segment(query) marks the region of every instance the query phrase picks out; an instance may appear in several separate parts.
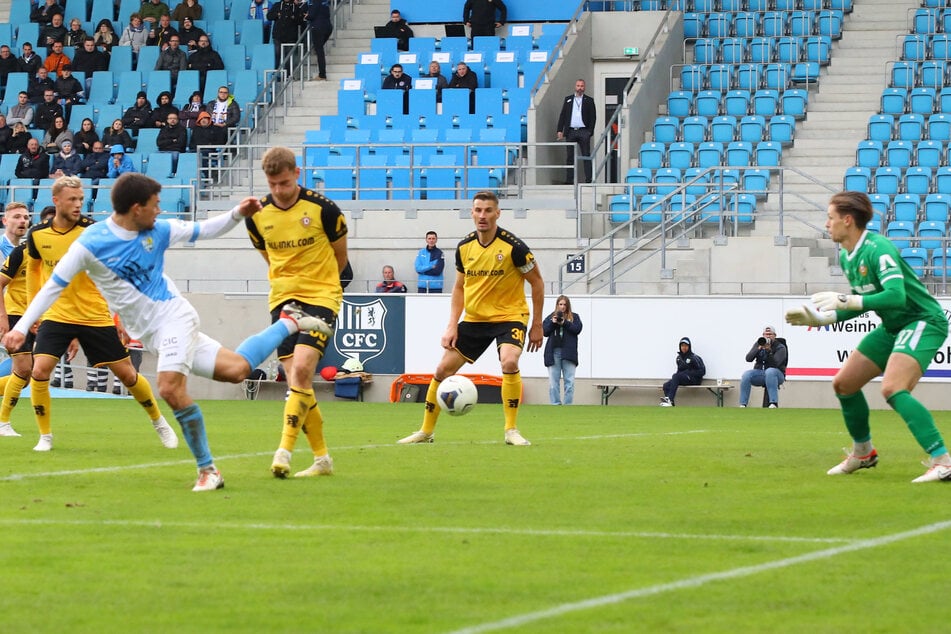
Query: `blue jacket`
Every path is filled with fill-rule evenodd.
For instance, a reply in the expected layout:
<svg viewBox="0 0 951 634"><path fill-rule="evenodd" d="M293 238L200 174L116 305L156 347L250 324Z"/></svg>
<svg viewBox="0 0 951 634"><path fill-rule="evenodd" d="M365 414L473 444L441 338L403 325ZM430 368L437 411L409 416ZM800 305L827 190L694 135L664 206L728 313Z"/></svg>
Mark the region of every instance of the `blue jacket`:
<svg viewBox="0 0 951 634"><path fill-rule="evenodd" d="M562 324L556 324L553 320L553 315L549 314L543 321L543 334L547 339L544 351L544 363L546 367L554 366L554 349L561 348L561 357L563 361L569 361L578 366L578 335L581 331L583 326L582 321L578 313L572 312L573 321L566 321Z"/></svg>
<svg viewBox="0 0 951 634"><path fill-rule="evenodd" d="M429 247L425 247L419 251L415 260L415 270L418 275L418 289L443 290L443 276L445 261L443 252L438 247L434 247L430 252Z"/></svg>
<svg viewBox="0 0 951 634"><path fill-rule="evenodd" d="M131 159L124 153L117 169L112 159L110 156L108 178L116 178L120 175L127 172L137 172Z"/></svg>

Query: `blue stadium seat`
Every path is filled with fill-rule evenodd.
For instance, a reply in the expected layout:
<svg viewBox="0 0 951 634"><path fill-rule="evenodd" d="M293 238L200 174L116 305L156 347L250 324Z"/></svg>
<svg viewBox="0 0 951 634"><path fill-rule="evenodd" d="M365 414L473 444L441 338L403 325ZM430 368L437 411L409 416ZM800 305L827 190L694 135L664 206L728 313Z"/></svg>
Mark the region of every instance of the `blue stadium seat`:
<svg viewBox="0 0 951 634"><path fill-rule="evenodd" d="M768 123L770 140L779 142L786 146L792 143L795 132L795 120L792 116L786 115L777 115L770 118Z"/></svg>
<svg viewBox="0 0 951 634"><path fill-rule="evenodd" d="M684 37L689 39L703 37L707 34L706 23L706 12L685 12L683 15L683 23Z"/></svg>
<svg viewBox="0 0 951 634"><path fill-rule="evenodd" d="M640 196L651 193L653 178L652 170L641 167L635 167L629 169L625 177L625 183L630 194Z"/></svg>
<svg viewBox="0 0 951 634"><path fill-rule="evenodd" d="M150 72L154 70L158 58L159 50L159 46L144 46L140 48L136 61L135 70L142 72Z"/></svg>
<svg viewBox="0 0 951 634"><path fill-rule="evenodd" d="M925 120L923 115L915 113L907 113L899 117L896 130L898 139L919 142L924 137Z"/></svg>
<svg viewBox="0 0 951 634"><path fill-rule="evenodd" d="M893 140L888 143L885 148L884 164L903 169L911 166L914 147L914 145L911 141Z"/></svg>
<svg viewBox="0 0 951 634"><path fill-rule="evenodd" d="M734 66L727 64L714 64L710 66L708 73L708 86L710 90L716 91L722 94L733 88L734 82Z"/></svg>
<svg viewBox="0 0 951 634"><path fill-rule="evenodd" d="M949 195L951 195L951 167L945 165L937 169L935 177L934 193Z"/></svg>
<svg viewBox="0 0 951 634"><path fill-rule="evenodd" d="M730 36L732 29L732 23L733 19L731 14L724 12L714 12L707 15L707 33L709 37L724 38Z"/></svg>
<svg viewBox="0 0 951 634"><path fill-rule="evenodd" d="M744 116L749 112L751 97L750 91L746 90L730 90L724 95L724 114L739 118Z"/></svg>
<svg viewBox="0 0 951 634"><path fill-rule="evenodd" d="M943 145L941 141L928 139L919 142L915 147L914 160L915 164L922 167L927 167L934 170L941 166L943 159Z"/></svg>
<svg viewBox="0 0 951 634"><path fill-rule="evenodd" d="M637 201L635 197L625 194L611 196L609 200L609 209L610 213L609 218L610 222L616 224L621 224L630 221L633 209L637 208Z"/></svg>
<svg viewBox="0 0 951 634"><path fill-rule="evenodd" d="M734 140L736 136L737 124L737 118L732 116L724 116L713 117L710 127L710 141L724 143L728 143Z"/></svg>
<svg viewBox="0 0 951 634"><path fill-rule="evenodd" d="M906 112L907 106L908 90L904 88L887 87L883 89L880 101L880 113L888 115L901 115Z"/></svg>
<svg viewBox="0 0 951 634"><path fill-rule="evenodd" d="M927 221L938 221L944 223L949 223L949 211L951 211L951 195L939 193L933 193L927 195L924 200L922 214L923 219Z"/></svg>
<svg viewBox="0 0 951 634"><path fill-rule="evenodd" d="M895 119L892 115L882 114L876 114L869 117L867 128L867 139L876 140L886 143L891 140L894 134L894 129Z"/></svg>
<svg viewBox="0 0 951 634"><path fill-rule="evenodd" d="M902 247L900 253L902 258L920 278L925 276L925 267L928 260L927 254L927 250L919 247ZM899 240L893 240L897 247Z"/></svg>
<svg viewBox="0 0 951 634"><path fill-rule="evenodd" d="M779 142L769 141L762 141L755 146L755 153L756 165L760 167L777 167L781 164L782 150L782 146Z"/></svg>
<svg viewBox="0 0 951 634"><path fill-rule="evenodd" d="M881 166L884 149L881 141L870 140L866 139L858 143L856 154L856 165L862 167L873 169Z"/></svg>
<svg viewBox="0 0 951 634"><path fill-rule="evenodd" d="M696 196L702 196L707 193L710 180L710 172L700 167L692 167L684 171L683 180L685 184L685 189L686 193Z"/></svg>
<svg viewBox="0 0 951 634"><path fill-rule="evenodd" d="M802 56L803 39L799 37L786 36L778 38L776 44L775 61L780 63L791 64L796 64L802 60Z"/></svg>
<svg viewBox="0 0 951 634"><path fill-rule="evenodd" d="M766 121L764 117L757 115L749 115L742 118L739 123L739 140L751 143L758 143L766 139Z"/></svg>
<svg viewBox="0 0 951 634"><path fill-rule="evenodd" d="M933 88L937 90L942 88L945 84L947 73L946 66L946 62L941 60L928 60L921 63L918 78L916 85L920 86Z"/></svg>
<svg viewBox="0 0 951 634"><path fill-rule="evenodd" d="M946 223L939 221L926 221L921 222L918 226L918 246L929 251L945 247L947 234Z"/></svg>
<svg viewBox="0 0 951 634"><path fill-rule="evenodd" d="M897 61L893 63L891 70L889 86L898 88L911 89L917 84L917 78L918 66L916 62L902 61Z"/></svg>
<svg viewBox="0 0 951 634"><path fill-rule="evenodd" d="M142 72L129 70L120 73L117 80L117 90L116 103L124 105L128 107L135 103L136 99L137 93L144 90L142 76ZM152 101L153 106L155 101Z"/></svg>
<svg viewBox="0 0 951 634"><path fill-rule="evenodd" d="M227 70L243 70L248 68L249 63L246 46L242 44L226 44L218 47L218 51L222 59Z"/></svg>
<svg viewBox="0 0 951 634"><path fill-rule="evenodd" d="M762 81L762 73L763 65L757 63L739 64L736 73L736 88L747 92L752 93L760 88Z"/></svg>
<svg viewBox="0 0 951 634"><path fill-rule="evenodd" d="M779 113L779 95L779 91L768 89L759 89L753 95L752 106L753 114L764 117L770 117Z"/></svg>
<svg viewBox="0 0 951 634"><path fill-rule="evenodd" d="M789 36L804 38L813 34L815 27L816 13L812 11L795 10L790 12L789 19Z"/></svg>
<svg viewBox="0 0 951 634"><path fill-rule="evenodd" d="M693 60L695 64L712 64L719 63L721 50L720 46L720 42L719 38L707 37L697 39L694 45L694 56Z"/></svg>
<svg viewBox="0 0 951 634"><path fill-rule="evenodd" d="M263 21L259 20L250 20L246 19L235 22L238 30L238 35L239 43L247 47L252 47L259 44L265 43L263 29Z"/></svg>
<svg viewBox="0 0 951 634"><path fill-rule="evenodd" d="M674 167L681 170L684 170L692 166L695 152L695 146L691 143L678 142L669 145L667 152L667 162L669 167Z"/></svg>
<svg viewBox="0 0 951 634"><path fill-rule="evenodd" d="M915 165L905 170L903 190L909 195L914 194L922 196L927 195L931 190L933 175L933 170L929 167Z"/></svg>
<svg viewBox="0 0 951 634"><path fill-rule="evenodd" d="M913 223L917 222L920 203L920 196L906 193L902 193L894 196L892 203L892 219L907 222Z"/></svg>
<svg viewBox="0 0 951 634"><path fill-rule="evenodd" d="M698 116L713 118L719 115L722 96L719 92L713 91L705 90L698 93L695 102L695 114Z"/></svg>
<svg viewBox="0 0 951 634"><path fill-rule="evenodd" d="M684 64L680 70L680 90L696 93L706 88L707 70L707 66L703 64ZM525 84L528 84L527 75Z"/></svg>
<svg viewBox="0 0 951 634"><path fill-rule="evenodd" d="M720 142L709 141L702 143L697 146L696 157L696 166L703 168L709 168L716 167L723 164L724 144ZM687 167L691 166L688 163Z"/></svg>
<svg viewBox="0 0 951 634"><path fill-rule="evenodd" d="M237 41L237 29L234 21L225 19L221 17L202 15L208 24L208 29L207 31L214 46L218 49L228 45L234 45Z"/></svg>
<svg viewBox="0 0 951 634"><path fill-rule="evenodd" d="M744 38L748 40L755 37L759 34L761 27L760 14L754 11L739 11L735 13L733 21L733 32L736 37L740 38Z"/></svg>
<svg viewBox="0 0 951 634"><path fill-rule="evenodd" d="M768 192L770 177L770 171L766 169L752 168L743 170L742 177L742 188L755 196L759 199L765 198Z"/></svg>
<svg viewBox="0 0 951 634"><path fill-rule="evenodd" d="M730 166L735 167L750 167L753 163L753 147L752 143L745 141L735 141L727 144L725 155L725 163Z"/></svg>
<svg viewBox="0 0 951 634"><path fill-rule="evenodd" d="M844 18L842 10L832 8L820 10L817 18L816 29L817 34L830 37L834 40L838 40L842 38L843 21ZM835 0L830 1L835 2Z"/></svg>
<svg viewBox="0 0 951 634"><path fill-rule="evenodd" d="M853 166L846 169L844 177L843 186L844 190L858 191L867 193L871 191L871 170L866 167Z"/></svg>
<svg viewBox="0 0 951 634"><path fill-rule="evenodd" d="M900 190L902 175L901 169L889 166L882 166L875 170L873 176L874 190L879 193L883 193L892 196L896 195Z"/></svg>
<svg viewBox="0 0 951 634"><path fill-rule="evenodd" d="M929 36L922 34L911 33L904 35L902 42L902 49L901 59L907 61L923 61L928 58Z"/></svg>
<svg viewBox="0 0 951 634"><path fill-rule="evenodd" d="M146 155L144 173L156 179L163 179L170 178L173 173L173 153L155 151ZM140 133L139 142L141 146L142 140Z"/></svg>
<svg viewBox="0 0 951 634"><path fill-rule="evenodd" d="M163 92L167 92L171 93L171 76L170 71L164 70L152 70L147 72L142 72L143 81L149 102L150 102L154 108L157 104L158 96ZM148 81L145 82L146 77Z"/></svg>
<svg viewBox="0 0 951 634"><path fill-rule="evenodd" d="M646 142L641 145L639 151L639 166L645 168L653 170L658 169L664 166L666 161L666 146L660 143Z"/></svg>
<svg viewBox="0 0 951 634"><path fill-rule="evenodd" d="M939 141L946 143L951 139L951 115L943 112L931 115L927 120L927 135L929 139Z"/></svg>
<svg viewBox="0 0 951 634"><path fill-rule="evenodd" d="M707 140L707 136L709 128L709 120L705 117L694 116L685 118L681 129L681 141L697 144Z"/></svg>
<svg viewBox="0 0 951 634"><path fill-rule="evenodd" d="M946 281L948 277L951 277L951 248L935 249L932 253L932 257L931 261L932 267L932 274L936 277Z"/></svg>
<svg viewBox="0 0 951 634"><path fill-rule="evenodd" d="M680 120L674 117L665 116L667 117L658 117L653 124L653 141L667 144L679 141Z"/></svg>
<svg viewBox="0 0 951 634"><path fill-rule="evenodd" d="M749 47L750 62L754 64L761 65L769 63L773 60L775 49L775 38L771 37L759 37L751 39Z"/></svg>
<svg viewBox="0 0 951 634"><path fill-rule="evenodd" d="M787 88L781 95L782 113L788 115L792 116L797 120L805 119L808 101L808 91L800 88Z"/></svg>

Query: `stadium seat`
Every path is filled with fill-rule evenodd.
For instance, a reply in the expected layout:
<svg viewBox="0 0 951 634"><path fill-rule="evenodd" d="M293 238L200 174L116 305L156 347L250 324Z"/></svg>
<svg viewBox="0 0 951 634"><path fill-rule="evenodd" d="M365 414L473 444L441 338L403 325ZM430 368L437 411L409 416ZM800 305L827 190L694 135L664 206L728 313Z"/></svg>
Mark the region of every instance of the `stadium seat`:
<svg viewBox="0 0 951 634"><path fill-rule="evenodd" d="M943 112L931 115L927 120L927 127L926 131L928 139L945 143L951 140L951 115Z"/></svg>
<svg viewBox="0 0 951 634"><path fill-rule="evenodd" d="M669 145L667 152L667 162L669 167L673 167L684 170L692 166L695 149L694 144L690 143L679 142Z"/></svg>
<svg viewBox="0 0 951 634"><path fill-rule="evenodd" d="M951 248L940 248L933 251L931 260L932 266L932 273L936 278L940 278L945 282L951 275Z"/></svg>
<svg viewBox="0 0 951 634"><path fill-rule="evenodd" d="M723 164L724 146L723 142L710 141L698 144L696 162L697 166L703 168L709 168L716 167ZM688 163L687 167L691 166Z"/></svg>
<svg viewBox="0 0 951 634"><path fill-rule="evenodd" d="M742 118L739 123L739 140L755 144L765 140L766 134L766 122L764 117L757 115L749 115Z"/></svg>
<svg viewBox="0 0 951 634"><path fill-rule="evenodd" d="M897 130L897 139L919 142L924 137L925 122L924 117L920 114L912 113L908 113L898 117Z"/></svg>
<svg viewBox="0 0 951 634"><path fill-rule="evenodd" d="M653 178L652 171L646 168L640 167L635 167L629 169L625 177L625 182L627 186L627 190L631 195L640 196L650 193Z"/></svg>
<svg viewBox="0 0 951 634"><path fill-rule="evenodd" d="M739 64L736 73L736 88L751 95L753 93L758 90L762 82L762 64L754 63Z"/></svg>
<svg viewBox="0 0 951 634"><path fill-rule="evenodd" d="M772 62L774 56L775 38L771 37L756 37L751 40L748 49L751 63L760 67L765 64Z"/></svg>
<svg viewBox="0 0 951 634"><path fill-rule="evenodd" d="M881 166L884 152L884 149L881 141L871 140L866 139L858 143L856 154L856 165L873 169Z"/></svg>
<svg viewBox="0 0 951 634"><path fill-rule="evenodd" d="M779 113L779 91L770 89L760 89L753 94L752 107L753 114L765 117L770 117Z"/></svg>
<svg viewBox="0 0 951 634"><path fill-rule="evenodd" d="M879 109L881 114L892 115L901 115L906 112L907 106L908 90L903 88L889 87L883 88Z"/></svg>
<svg viewBox="0 0 951 634"><path fill-rule="evenodd" d="M887 224L885 234L893 243L896 248L901 249L907 248L911 246L911 240L914 236L914 224L903 221L892 221Z"/></svg>
<svg viewBox="0 0 951 634"><path fill-rule="evenodd" d="M610 213L609 218L610 222L616 224L622 224L631 220L632 212L637 206L637 201L635 197L625 194L611 196L609 200L609 209Z"/></svg>
<svg viewBox="0 0 951 634"><path fill-rule="evenodd" d="M927 250L919 247L901 247L900 254L905 263L921 278L925 276L925 267L928 261ZM898 241L894 241L897 248Z"/></svg>
<svg viewBox="0 0 951 634"><path fill-rule="evenodd" d="M903 189L907 193L922 196L926 195L930 192L933 176L933 169L917 165L908 168L905 173Z"/></svg>
<svg viewBox="0 0 951 634"><path fill-rule="evenodd" d="M655 193L666 196L674 192L682 184L682 171L677 168L661 168L654 173Z"/></svg>
<svg viewBox="0 0 951 634"><path fill-rule="evenodd" d="M914 144L910 141L898 140L893 140L888 143L885 149L884 164L899 168L906 168L910 166L912 162Z"/></svg>
<svg viewBox="0 0 951 634"><path fill-rule="evenodd" d="M686 91L673 91L668 95L667 102L667 111L669 116L684 118L692 115L693 105L693 93Z"/></svg>
<svg viewBox="0 0 951 634"><path fill-rule="evenodd" d="M751 93L747 90L730 90L724 95L723 108L724 114L738 118L743 117L748 114L751 100Z"/></svg>
<svg viewBox="0 0 951 634"><path fill-rule="evenodd" d="M846 190L858 191L867 193L871 191L871 170L866 167L853 166L846 169L843 182L843 188Z"/></svg>
<svg viewBox="0 0 951 634"><path fill-rule="evenodd" d="M819 11L816 23L816 33L823 36L827 36L834 40L840 40L842 37L842 32L844 16L841 10L831 8L829 9L823 9Z"/></svg>
<svg viewBox="0 0 951 634"><path fill-rule="evenodd" d="M918 226L919 247L929 250L939 249L943 247L947 244L946 239L947 235L946 224L940 221L926 221L921 222Z"/></svg>
<svg viewBox="0 0 951 634"><path fill-rule="evenodd" d="M896 195L900 191L900 187L902 174L901 169L885 165L875 170L873 177L874 190L879 193L883 193L892 196Z"/></svg>
<svg viewBox="0 0 951 634"><path fill-rule="evenodd" d="M777 167L781 164L782 146L780 143L771 141L762 141L755 146L755 155L756 165L760 167Z"/></svg>
<svg viewBox="0 0 951 634"><path fill-rule="evenodd" d="M733 141L736 136L737 124L737 118L732 116L724 116L713 117L710 127L710 140L715 142L726 143Z"/></svg>
<svg viewBox="0 0 951 634"><path fill-rule="evenodd" d="M734 167L748 167L752 165L753 161L752 155L753 151L753 147L752 143L745 141L735 141L727 144L725 155L725 164Z"/></svg>
<svg viewBox="0 0 951 634"><path fill-rule="evenodd" d="M893 135L895 119L892 115L882 114L870 115L867 127L867 139L880 141L886 143L892 139Z"/></svg>
<svg viewBox="0 0 951 634"><path fill-rule="evenodd" d="M695 115L712 118L720 115L720 107L722 99L722 95L718 91L703 90L698 93L695 102Z"/></svg>
<svg viewBox="0 0 951 634"><path fill-rule="evenodd" d="M680 125L679 119L667 116L668 117L658 117L653 124L653 139L655 142L668 144L678 141Z"/></svg>
<svg viewBox="0 0 951 634"><path fill-rule="evenodd" d="M892 203L893 220L903 221L913 223L917 222L918 211L920 206L920 196L914 194L902 193L894 196Z"/></svg>
<svg viewBox="0 0 951 634"><path fill-rule="evenodd" d="M935 176L934 192L940 194L951 195L951 167L945 165L937 169Z"/></svg>
<svg viewBox="0 0 951 634"><path fill-rule="evenodd" d="M641 145L639 151L639 166L643 168L654 170L663 167L666 160L666 145L658 143L648 142Z"/></svg>
<svg viewBox="0 0 951 634"><path fill-rule="evenodd" d="M808 91L803 89L795 88L788 88L781 94L782 114L793 116L797 121L805 118L808 101Z"/></svg>
<svg viewBox="0 0 951 634"><path fill-rule="evenodd" d="M942 164L943 158L943 146L942 141L927 139L916 144L915 149L914 161L916 165L923 167L927 167L933 170L937 169Z"/></svg>
<svg viewBox="0 0 951 634"><path fill-rule="evenodd" d="M795 131L795 121L794 117L786 115L777 115L770 118L768 123L770 140L778 142L784 145L788 145L792 144Z"/></svg>
<svg viewBox="0 0 951 634"><path fill-rule="evenodd" d="M926 221L937 221L947 224L949 221L949 211L951 211L951 195L938 193L927 194L924 200L922 212L922 218Z"/></svg>
<svg viewBox="0 0 951 634"><path fill-rule="evenodd" d="M709 127L709 120L705 117L694 116L685 118L681 129L681 141L698 144L706 140Z"/></svg>
<svg viewBox="0 0 951 634"><path fill-rule="evenodd" d="M934 111L936 100L936 92L935 88L929 87L916 87L911 90L908 97L908 112L925 116L930 116Z"/></svg>

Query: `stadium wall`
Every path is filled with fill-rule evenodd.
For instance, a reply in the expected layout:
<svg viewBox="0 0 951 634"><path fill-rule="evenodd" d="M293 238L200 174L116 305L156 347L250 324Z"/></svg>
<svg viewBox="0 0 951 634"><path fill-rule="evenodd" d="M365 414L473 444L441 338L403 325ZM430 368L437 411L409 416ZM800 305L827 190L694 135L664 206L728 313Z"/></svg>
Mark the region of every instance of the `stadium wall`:
<svg viewBox="0 0 951 634"><path fill-rule="evenodd" d="M660 383L672 374L678 338L689 335L707 367L707 379L722 379L738 388L741 373L750 367L744 356L767 324L787 339L790 352L788 379L780 394L780 407L839 408L829 383L837 368L865 333L879 323L873 313L835 327L813 329L786 327L782 317L786 309L806 301L800 297L630 297L574 296L571 303L585 324L579 343L581 357L576 380L576 404L600 404L600 391L593 386L603 383ZM366 401L387 401L391 381L402 372L431 373L442 353L438 340L446 325L450 295L346 295L337 330L327 356L338 367L346 357L357 357L376 379L365 391ZM216 294L188 294L203 320L202 330L230 347L270 323L264 296L232 296ZM925 403L933 409L951 409L951 343L939 352L918 390ZM541 353L524 353L521 366L527 403L548 403L547 376ZM197 398L244 399L244 386L216 383L195 377L189 381ZM611 397L611 404L655 405L661 393L650 390L620 390ZM678 405L711 405L713 397L698 389L679 395ZM496 357L489 353L464 371L499 374ZM875 384L865 391L873 408L888 409ZM258 398L284 398L282 386L269 386ZM318 378L318 399L332 399L332 390ZM736 406L738 389L728 391L725 405ZM142 371L154 372L154 360L147 355ZM545 312L553 309L555 296L546 297ZM759 402L762 390L755 388L751 403ZM951 300L941 300L947 314L951 314Z"/></svg>

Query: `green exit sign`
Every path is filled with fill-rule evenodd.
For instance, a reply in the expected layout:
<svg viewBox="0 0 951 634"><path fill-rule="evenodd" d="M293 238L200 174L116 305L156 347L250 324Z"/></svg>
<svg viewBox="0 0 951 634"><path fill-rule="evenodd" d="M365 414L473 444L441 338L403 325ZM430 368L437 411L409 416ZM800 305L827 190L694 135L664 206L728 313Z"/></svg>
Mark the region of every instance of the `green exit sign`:
<svg viewBox="0 0 951 634"><path fill-rule="evenodd" d="M639 47L624 47L624 55L630 57L634 57L639 56Z"/></svg>

